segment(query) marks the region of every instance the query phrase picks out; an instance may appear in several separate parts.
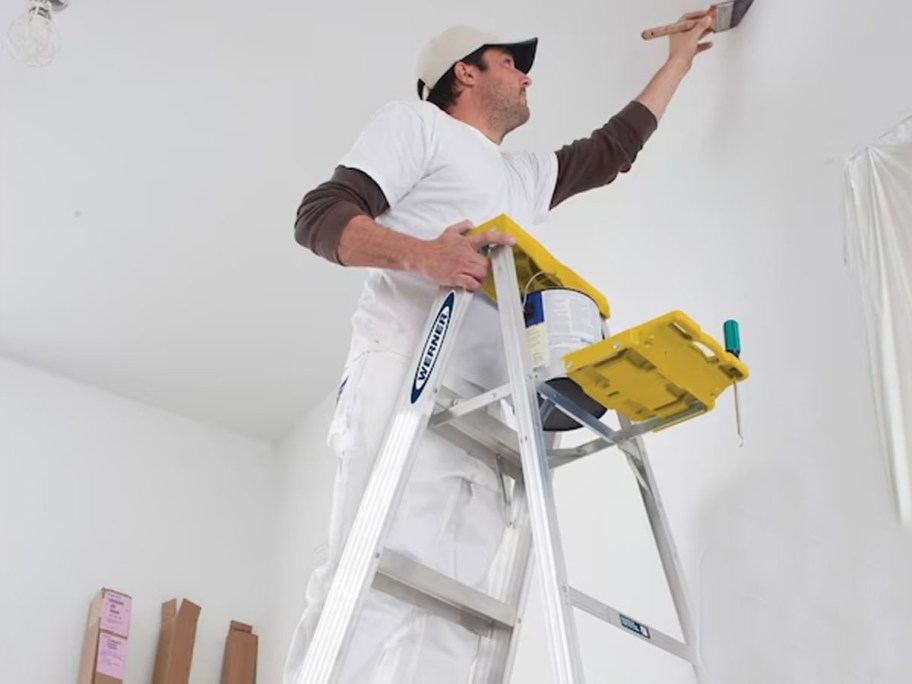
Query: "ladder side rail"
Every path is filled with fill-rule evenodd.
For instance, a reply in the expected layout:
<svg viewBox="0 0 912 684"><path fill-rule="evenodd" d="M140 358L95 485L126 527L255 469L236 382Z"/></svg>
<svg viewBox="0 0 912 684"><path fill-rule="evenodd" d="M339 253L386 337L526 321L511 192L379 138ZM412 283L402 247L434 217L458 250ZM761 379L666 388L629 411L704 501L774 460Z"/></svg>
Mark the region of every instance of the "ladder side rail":
<svg viewBox="0 0 912 684"><path fill-rule="evenodd" d="M698 682L703 678L698 656L699 650L697 641L698 637L688 598L688 593L679 556L670 528L654 474L641 438L638 437L620 444L627 457L630 464L637 474L638 485L650 524L685 641L691 650L695 675ZM630 422L624 415L618 414L622 428L629 428Z"/></svg>
<svg viewBox="0 0 912 684"><path fill-rule="evenodd" d="M498 247L493 250L493 271L509 378L513 388L513 401L519 435L523 477L529 508L533 540L542 586L547 632L551 641L552 666L557 684L582 684L584 679L565 565L558 526L551 477L539 410L538 396L532 371L513 253L509 247Z"/></svg>
<svg viewBox="0 0 912 684"><path fill-rule="evenodd" d="M490 588L492 595L515 607L517 616L516 625L510 630L494 627L486 639L481 640L470 684L500 684L509 682L522 623L526 600L535 564L527 498L521 481L517 481L514 486L512 507L513 517L505 534L496 564L493 569Z"/></svg>
<svg viewBox="0 0 912 684"><path fill-rule="evenodd" d="M497 563L492 570L491 591L492 595L515 607L517 617L515 626L510 630L494 628L489 639L482 641L470 684L503 684L510 681L521 630L526 603L534 572L535 560L528 504L522 479L515 479L512 505L513 517L509 522ZM556 446L559 436L554 433L544 433L547 448L552 449Z"/></svg>
<svg viewBox="0 0 912 684"><path fill-rule="evenodd" d="M333 684L338 677L361 605L374 579L384 542L405 488L421 437L426 430L454 341L470 304L472 292L443 288L432 306L422 338L423 346L418 350L403 384L399 398L347 540L318 624L295 684Z"/></svg>

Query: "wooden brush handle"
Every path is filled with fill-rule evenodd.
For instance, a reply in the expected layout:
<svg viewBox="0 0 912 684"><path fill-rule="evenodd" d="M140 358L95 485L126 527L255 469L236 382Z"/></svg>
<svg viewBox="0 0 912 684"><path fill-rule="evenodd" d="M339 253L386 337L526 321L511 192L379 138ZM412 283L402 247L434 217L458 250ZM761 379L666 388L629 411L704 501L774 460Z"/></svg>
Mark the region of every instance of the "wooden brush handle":
<svg viewBox="0 0 912 684"><path fill-rule="evenodd" d="M641 35L644 40L648 40L676 33L685 32L691 30L696 24L696 20L684 20L672 24L645 30Z"/></svg>

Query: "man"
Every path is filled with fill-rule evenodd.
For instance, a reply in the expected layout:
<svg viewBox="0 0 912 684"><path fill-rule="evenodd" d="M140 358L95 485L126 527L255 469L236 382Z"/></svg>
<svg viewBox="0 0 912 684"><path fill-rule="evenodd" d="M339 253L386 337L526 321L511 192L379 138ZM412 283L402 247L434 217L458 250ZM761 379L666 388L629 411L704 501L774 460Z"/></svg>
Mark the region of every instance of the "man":
<svg viewBox="0 0 912 684"><path fill-rule="evenodd" d="M545 219L549 210L574 194L611 182L619 172L627 172L698 53L712 46L701 42L713 22L708 11L684 15L695 22L692 31L671 37L669 58L638 97L594 134L550 154L504 153L498 148L505 136L530 118L526 95L538 39L509 43L471 28L452 28L429 42L419 58L419 102L397 102L383 108L373 117L328 181L305 195L298 212L296 239L331 262L372 269L353 318L353 339L328 439L339 460L334 497L327 563L315 571L307 587L307 607L289 652L285 683L298 684L297 676L364 489L433 300L441 284L476 291L488 274L488 260L478 252L486 245L513 244L510 237L496 233L467 237L465 231L504 212L525 227ZM423 441L386 545L482 591L506 525L496 476L488 467L429 432ZM348 684L462 684L469 680L480 637L457 625L372 590L364 604L339 681ZM446 385L469 395L504 380L496 311L483 297L475 297L457 341Z"/></svg>

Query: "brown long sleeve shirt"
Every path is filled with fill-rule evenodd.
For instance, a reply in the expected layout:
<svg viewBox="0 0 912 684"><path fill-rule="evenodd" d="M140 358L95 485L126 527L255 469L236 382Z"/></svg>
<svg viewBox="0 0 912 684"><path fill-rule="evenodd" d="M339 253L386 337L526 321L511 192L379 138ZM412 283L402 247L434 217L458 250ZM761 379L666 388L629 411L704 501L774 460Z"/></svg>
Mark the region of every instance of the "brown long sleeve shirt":
<svg viewBox="0 0 912 684"><path fill-rule="evenodd" d="M588 137L573 141L556 152L558 164L557 179L550 206L554 207L574 195L612 182L618 174L629 171L637 155L657 126L657 120L649 109L637 101L633 101ZM389 203L377 183L361 170L338 166L331 178L306 194L298 208L295 232L296 241L328 260L339 263L337 251L342 232L351 219L362 214L375 219L389 209Z"/></svg>

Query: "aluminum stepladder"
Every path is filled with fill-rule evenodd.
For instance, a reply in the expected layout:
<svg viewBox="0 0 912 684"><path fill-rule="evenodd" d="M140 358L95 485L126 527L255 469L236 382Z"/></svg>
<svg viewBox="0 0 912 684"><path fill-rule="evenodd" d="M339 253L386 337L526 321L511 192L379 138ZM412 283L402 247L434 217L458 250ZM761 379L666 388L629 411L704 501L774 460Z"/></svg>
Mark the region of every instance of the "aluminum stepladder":
<svg viewBox="0 0 912 684"><path fill-rule="evenodd" d="M473 294L459 289L442 289L431 310L424 334L386 433L296 684L333 684L337 678L364 597L372 587L457 622L483 637L470 682L477 684L509 682L533 560L537 561L555 683L582 684L584 678L573 613L575 607L692 663L699 682L695 628L687 597L683 574L651 467L639 436L705 412L726 385L747 377L747 370L737 359L727 358L712 339L684 330L690 319L675 316L653 328L646 348L665 338L697 339L718 354L706 360L702 384L690 378L694 393L686 392L644 420L631 421L630 398L618 398L613 386L603 405L624 404L619 430L613 430L553 387L538 380L531 368L514 250L527 268L550 274L555 285L599 293L556 260L506 216L501 216L475 230L502 230L518 237L516 248L496 247L492 253L492 275L484 289L497 299L509 383L474 397L458 397L442 385L444 370ZM552 484L552 468L612 446L621 448L636 476L684 637L684 642L654 629L569 586L561 543ZM432 429L512 480L512 524L507 530L487 595L385 547L385 540L425 430ZM593 440L573 449L552 448L542 427L543 418L557 409L596 433ZM597 377L593 385L585 374L597 373L607 354L592 346L597 358L564 359L568 370L576 367L576 381L594 396L606 384ZM505 398L512 401L515 430L496 419L486 409ZM609 350L629 342L636 372L648 372L650 364L634 353L639 339L599 342ZM702 363L675 340L676 350L664 355L685 359L691 371ZM657 379L668 386L668 377Z"/></svg>

